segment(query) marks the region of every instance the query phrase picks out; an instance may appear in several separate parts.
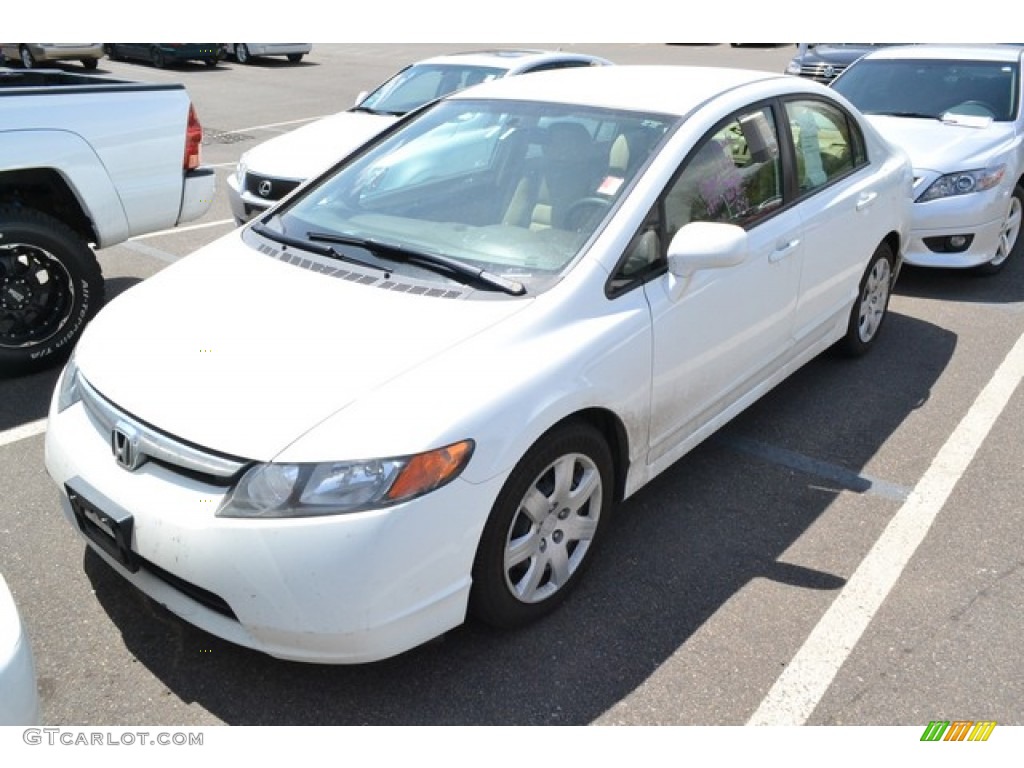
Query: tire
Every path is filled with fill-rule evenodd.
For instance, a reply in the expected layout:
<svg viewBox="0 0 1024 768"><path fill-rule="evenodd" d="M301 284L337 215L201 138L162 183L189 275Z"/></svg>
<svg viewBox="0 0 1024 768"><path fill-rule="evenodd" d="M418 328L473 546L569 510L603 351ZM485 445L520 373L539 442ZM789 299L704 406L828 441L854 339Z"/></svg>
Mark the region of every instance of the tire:
<svg viewBox="0 0 1024 768"><path fill-rule="evenodd" d="M105 44L104 49L106 54L111 61L122 61L123 57L115 44Z"/></svg>
<svg viewBox="0 0 1024 768"><path fill-rule="evenodd" d="M476 618L496 628L511 628L526 625L551 612L565 599L589 563L610 516L613 491L613 461L607 442L595 428L583 422L575 422L553 429L531 448L511 473L497 499L482 534L473 566L470 611ZM535 502L532 514L527 509L531 500Z"/></svg>
<svg viewBox="0 0 1024 768"><path fill-rule="evenodd" d="M150 60L155 67L159 69L164 69L167 65L167 60L165 54L158 48L152 48L150 51Z"/></svg>
<svg viewBox="0 0 1024 768"><path fill-rule="evenodd" d="M294 63L298 63L302 61L304 54L298 53L291 54L287 54L287 61Z"/></svg>
<svg viewBox="0 0 1024 768"><path fill-rule="evenodd" d="M23 45L19 48L19 53L22 65L26 69L30 69L35 67L37 63L34 57L28 47Z"/></svg>
<svg viewBox="0 0 1024 768"><path fill-rule="evenodd" d="M70 353L89 320L93 317L103 301L104 285L100 268L92 249L68 227L53 217L34 210L2 205L0 209L0 378L44 369L63 361Z"/></svg>
<svg viewBox="0 0 1024 768"><path fill-rule="evenodd" d="M247 64L251 63L251 58L246 44L235 44L234 50L236 61L240 64Z"/></svg>
<svg viewBox="0 0 1024 768"><path fill-rule="evenodd" d="M97 69L98 65L98 59L94 58L81 59L81 63L84 68L88 70L93 70Z"/></svg>
<svg viewBox="0 0 1024 768"><path fill-rule="evenodd" d="M1011 195L1006 217L1001 228L999 242L995 256L991 261L976 268L976 272L981 275L988 276L996 274L1001 271L1009 259L1019 257L1021 252L1024 248L1024 239L1021 235L1022 213L1024 213L1024 187L1017 185Z"/></svg>
<svg viewBox="0 0 1024 768"><path fill-rule="evenodd" d="M839 344L840 351L852 358L866 354L876 341L880 332L887 312L893 284L895 259L891 247L886 243L882 243L877 248L871 258L860 284L857 298L850 312L846 334Z"/></svg>

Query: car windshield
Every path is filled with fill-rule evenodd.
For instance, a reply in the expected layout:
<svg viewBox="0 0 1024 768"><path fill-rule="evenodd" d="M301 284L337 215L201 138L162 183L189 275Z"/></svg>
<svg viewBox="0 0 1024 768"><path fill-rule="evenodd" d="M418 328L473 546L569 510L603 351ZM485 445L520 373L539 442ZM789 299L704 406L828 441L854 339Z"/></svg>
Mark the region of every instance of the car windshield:
<svg viewBox="0 0 1024 768"><path fill-rule="evenodd" d="M863 113L940 119L948 113L989 118L996 121L1011 121L1017 113L1020 71L1017 64L995 61L931 60L880 59L876 60L861 60L832 83L832 87L848 99Z"/></svg>
<svg viewBox="0 0 1024 768"><path fill-rule="evenodd" d="M264 234L334 246L343 257L355 257L424 279L467 282L464 276L427 262L444 260L524 287L533 293L552 283L572 264L675 120L659 115L544 103L460 99L438 103L290 201L262 225Z"/></svg>
<svg viewBox="0 0 1024 768"><path fill-rule="evenodd" d="M504 76L507 70L500 67L473 65L435 64L417 64L403 70L371 93L358 104L358 109L397 115L402 115L431 101L461 89Z"/></svg>

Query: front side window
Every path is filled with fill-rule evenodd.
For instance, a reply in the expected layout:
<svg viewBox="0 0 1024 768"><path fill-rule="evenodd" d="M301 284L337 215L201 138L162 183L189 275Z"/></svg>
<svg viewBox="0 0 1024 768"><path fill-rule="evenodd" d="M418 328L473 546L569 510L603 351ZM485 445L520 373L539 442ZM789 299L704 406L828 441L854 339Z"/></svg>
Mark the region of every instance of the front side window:
<svg viewBox="0 0 1024 768"><path fill-rule="evenodd" d="M681 173L669 190L665 200L667 235L669 239L684 225L693 221L727 222L743 226L751 224L782 204L782 179L778 138L771 108L765 107L736 116L703 140L687 160Z"/></svg>

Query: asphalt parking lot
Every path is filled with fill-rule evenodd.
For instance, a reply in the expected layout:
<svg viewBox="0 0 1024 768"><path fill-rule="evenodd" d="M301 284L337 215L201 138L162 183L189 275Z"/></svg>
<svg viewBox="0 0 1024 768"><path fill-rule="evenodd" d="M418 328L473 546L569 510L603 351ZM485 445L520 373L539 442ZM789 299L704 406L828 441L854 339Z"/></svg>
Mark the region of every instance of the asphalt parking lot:
<svg viewBox="0 0 1024 768"><path fill-rule="evenodd" d="M617 510L612 536L581 587L558 613L528 629L503 635L471 623L399 658L358 667L321 667L278 661L221 641L187 625L139 594L88 551L60 514L56 491L42 466L43 431L56 371L0 382L0 565L24 616L39 668L44 721L49 725L712 725L777 724L926 726L932 720L991 720L1003 725L1024 725L1024 546L1020 530L1020 499L1024 497L1021 427L1024 422L1024 264L1017 262L992 279L905 269L893 298L884 334L870 356L851 362L826 355L810 364ZM300 65L278 60L161 70L142 64L102 61L99 71L131 79L186 82L206 132L203 161L218 168L218 196L206 217L180 229L142 237L99 253L113 295L233 229L224 182L242 152L267 138L343 108L409 61L452 49L450 45L319 45ZM794 47L561 44L621 63L694 63L782 70Z"/></svg>

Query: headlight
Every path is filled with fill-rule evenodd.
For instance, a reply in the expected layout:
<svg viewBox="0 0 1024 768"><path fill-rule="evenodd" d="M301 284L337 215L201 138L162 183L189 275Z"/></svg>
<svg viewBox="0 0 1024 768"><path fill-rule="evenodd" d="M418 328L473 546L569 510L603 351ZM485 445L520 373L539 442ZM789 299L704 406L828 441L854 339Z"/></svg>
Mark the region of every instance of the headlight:
<svg viewBox="0 0 1024 768"><path fill-rule="evenodd" d="M798 75L801 73L801 65L799 61L795 60L791 60L788 64L785 70L785 74Z"/></svg>
<svg viewBox="0 0 1024 768"><path fill-rule="evenodd" d="M984 169L961 171L944 175L931 184L917 200L917 202L924 202L937 199L974 193L993 188L999 184L1005 173L1006 165L1000 165Z"/></svg>
<svg viewBox="0 0 1024 768"><path fill-rule="evenodd" d="M474 447L473 441L467 440L435 450L411 456L371 460L297 464L273 463L257 465L246 472L217 512L219 517L261 517L280 518L343 514L388 506L415 498L441 487L457 477L467 464Z"/></svg>
<svg viewBox="0 0 1024 768"><path fill-rule="evenodd" d="M81 395L78 380L78 370L73 352L62 373L59 384L57 403L57 412L60 413L81 399Z"/></svg>

